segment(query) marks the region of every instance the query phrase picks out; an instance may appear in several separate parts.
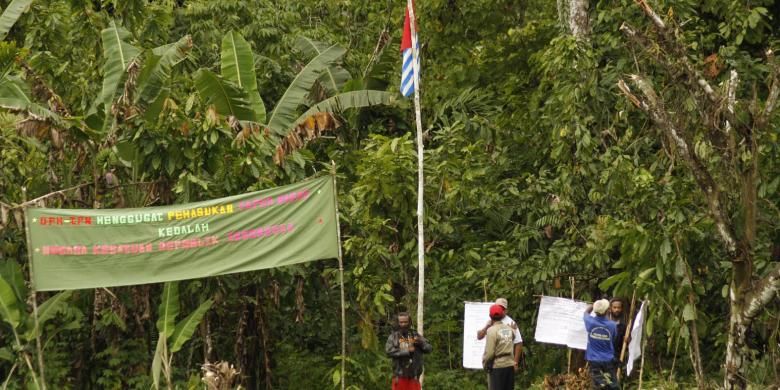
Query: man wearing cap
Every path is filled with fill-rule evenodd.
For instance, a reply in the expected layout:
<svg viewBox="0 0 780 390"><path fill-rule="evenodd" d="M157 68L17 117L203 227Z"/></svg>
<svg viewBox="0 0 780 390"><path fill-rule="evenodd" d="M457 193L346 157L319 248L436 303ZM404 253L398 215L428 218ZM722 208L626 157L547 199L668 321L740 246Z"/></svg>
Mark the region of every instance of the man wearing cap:
<svg viewBox="0 0 780 390"><path fill-rule="evenodd" d="M519 368L519 360L522 353L522 337L516 324L510 316L506 315L508 312L508 301L504 298L496 298L495 304L502 306L504 309L505 314L503 317L500 322L509 326L514 330L514 349L513 353L514 359L514 371L517 372ZM483 329L478 330L477 335L477 340L482 340L486 335L489 328L494 324L494 320L489 320Z"/></svg>
<svg viewBox="0 0 780 390"><path fill-rule="evenodd" d="M423 353L428 353L432 351L432 346L423 336L410 328L411 319L409 313L404 312L397 314L398 325L398 329L392 332L388 338L385 347L386 354L392 359L393 367L392 390L419 390L421 386L419 378L423 371Z"/></svg>
<svg viewBox="0 0 780 390"><path fill-rule="evenodd" d="M606 315L610 305L609 301L605 299L601 299L588 306L583 315L588 338L585 357L589 364L589 370L592 380L594 388L616 390L620 389L616 374L616 367L614 347L614 340L617 334L617 328L616 323L608 319ZM591 311L596 313L595 317L591 315Z"/></svg>
<svg viewBox="0 0 780 390"><path fill-rule="evenodd" d="M505 315L505 310L503 306L495 304L490 307L489 313L491 320L495 324L486 331L486 343L482 361L485 369L488 373L490 390L510 390L514 389L514 361L513 354L515 333L513 328L508 325L501 322Z"/></svg>
<svg viewBox="0 0 780 390"><path fill-rule="evenodd" d="M508 301L502 297L495 300L495 304L504 308L504 315L501 320L496 322L491 319L487 322L485 326L477 332L477 339L482 340L486 335L488 330L496 323L502 323L511 327L513 330L514 335L513 340L514 346L513 357L514 367L513 369L516 373L519 369L519 360L522 353L522 337L516 324L510 316L506 315L508 311ZM488 383L488 389L492 390L491 381L491 376L489 373L487 377Z"/></svg>

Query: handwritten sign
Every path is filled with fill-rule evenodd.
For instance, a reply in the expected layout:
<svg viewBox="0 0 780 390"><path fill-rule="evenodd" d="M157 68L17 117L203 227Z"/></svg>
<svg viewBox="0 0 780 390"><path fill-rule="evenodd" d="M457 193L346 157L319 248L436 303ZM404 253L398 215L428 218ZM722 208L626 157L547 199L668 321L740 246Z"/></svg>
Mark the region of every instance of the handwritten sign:
<svg viewBox="0 0 780 390"><path fill-rule="evenodd" d="M537 342L565 345L572 348L585 350L587 345L587 334L583 319L583 313L587 309L588 303L576 301L570 299L544 296L541 299L537 320L537 324L535 334L535 338Z"/></svg>
<svg viewBox="0 0 780 390"><path fill-rule="evenodd" d="M489 313L490 306L494 303L472 302L465 302L464 317L463 352L463 367L473 369L482 369L482 357L485 347L485 339L477 340L477 334L478 330L482 329L490 318Z"/></svg>

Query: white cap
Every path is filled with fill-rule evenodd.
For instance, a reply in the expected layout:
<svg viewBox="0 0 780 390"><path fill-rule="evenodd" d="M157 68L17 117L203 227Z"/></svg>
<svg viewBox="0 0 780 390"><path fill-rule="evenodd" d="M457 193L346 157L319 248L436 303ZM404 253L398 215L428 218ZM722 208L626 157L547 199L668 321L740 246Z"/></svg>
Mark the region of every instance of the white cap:
<svg viewBox="0 0 780 390"><path fill-rule="evenodd" d="M506 299L504 298L497 298L495 302L495 303L504 307L504 309L508 309L508 303Z"/></svg>
<svg viewBox="0 0 780 390"><path fill-rule="evenodd" d="M601 299L594 302L593 307L594 312L598 315L603 315L605 314L609 307L609 301L605 299Z"/></svg>

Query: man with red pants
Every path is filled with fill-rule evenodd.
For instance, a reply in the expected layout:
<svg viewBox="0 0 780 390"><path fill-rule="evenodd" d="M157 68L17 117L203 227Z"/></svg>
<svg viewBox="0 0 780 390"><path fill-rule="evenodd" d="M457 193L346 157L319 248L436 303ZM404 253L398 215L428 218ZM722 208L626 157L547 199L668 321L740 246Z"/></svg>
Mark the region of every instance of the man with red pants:
<svg viewBox="0 0 780 390"><path fill-rule="evenodd" d="M432 351L432 347L424 337L410 328L410 317L408 313L403 312L398 314L397 318L398 322L398 329L392 332L389 336L385 346L385 350L388 356L392 358L393 362L393 367L392 390L417 390L421 389L419 378L423 371L423 354L428 353Z"/></svg>

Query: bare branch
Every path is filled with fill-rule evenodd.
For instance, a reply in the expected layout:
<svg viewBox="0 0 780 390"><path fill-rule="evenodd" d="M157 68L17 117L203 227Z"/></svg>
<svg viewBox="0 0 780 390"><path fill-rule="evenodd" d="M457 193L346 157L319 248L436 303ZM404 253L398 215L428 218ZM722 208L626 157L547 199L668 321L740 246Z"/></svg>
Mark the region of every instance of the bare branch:
<svg viewBox="0 0 780 390"><path fill-rule="evenodd" d="M666 30L666 26L664 22L646 2L645 0L634 0L642 9L645 13L652 21L656 27L660 30Z"/></svg>
<svg viewBox="0 0 780 390"><path fill-rule="evenodd" d="M734 115L735 111L736 97L736 90L739 82L737 70L731 70L727 88L727 109L730 114ZM726 134L729 134L731 130L731 123L728 119L725 124L725 130Z"/></svg>
<svg viewBox="0 0 780 390"><path fill-rule="evenodd" d="M636 107L641 108L641 103L638 98L634 95L633 94L627 84L622 79L618 81L618 87L622 92L629 100L632 104L634 104Z"/></svg>
<svg viewBox="0 0 780 390"><path fill-rule="evenodd" d="M780 76L780 66L774 64L774 55L771 49L766 52L768 61L772 68L771 82L770 91L766 101L765 107L762 116L762 121L768 122L769 119L776 105L778 99L778 95L780 95L780 80L778 80L778 76Z"/></svg>
<svg viewBox="0 0 780 390"><path fill-rule="evenodd" d="M727 215L724 211L720 199L720 190L709 171L690 148L689 143L671 121L663 107L663 103L649 82L639 75L630 75L631 80L644 95L644 99L640 99L633 95L624 81L620 80L617 85L621 90L634 104L647 113L656 125L673 140L679 152L691 170L696 181L705 195L711 216L714 220L718 233L728 252L736 259L741 259L737 254L737 241L728 221ZM634 103L634 99L640 103Z"/></svg>

